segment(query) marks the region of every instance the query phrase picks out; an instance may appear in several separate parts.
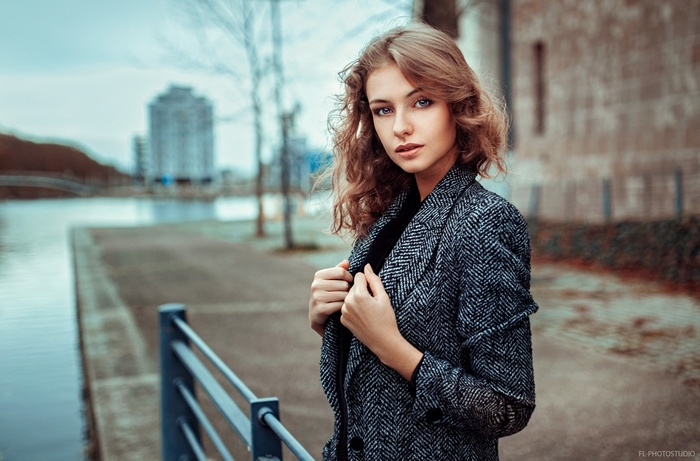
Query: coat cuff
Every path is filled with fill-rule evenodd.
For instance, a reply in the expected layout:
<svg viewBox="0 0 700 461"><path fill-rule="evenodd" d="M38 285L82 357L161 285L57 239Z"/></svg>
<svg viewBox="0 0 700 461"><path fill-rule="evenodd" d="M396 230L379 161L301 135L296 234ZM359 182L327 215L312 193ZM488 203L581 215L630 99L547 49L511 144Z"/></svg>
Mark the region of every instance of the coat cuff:
<svg viewBox="0 0 700 461"><path fill-rule="evenodd" d="M444 422L445 410L444 406L439 397L440 392L435 392L441 387L436 381L444 383L446 381L445 376L436 377L435 374L442 375L442 363L428 352L425 352L420 364L416 369L411 380L411 390L413 393L414 399L412 412L417 419L431 423Z"/></svg>
<svg viewBox="0 0 700 461"><path fill-rule="evenodd" d="M409 383L411 395L415 398L416 392L416 383L418 375L424 359L425 359L425 355L424 353L420 360L413 372Z"/></svg>

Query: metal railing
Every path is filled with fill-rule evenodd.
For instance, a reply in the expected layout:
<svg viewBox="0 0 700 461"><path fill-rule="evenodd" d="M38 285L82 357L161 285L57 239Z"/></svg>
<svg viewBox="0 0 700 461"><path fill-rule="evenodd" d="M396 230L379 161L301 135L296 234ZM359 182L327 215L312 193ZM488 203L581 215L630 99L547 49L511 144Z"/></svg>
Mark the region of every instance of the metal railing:
<svg viewBox="0 0 700 461"><path fill-rule="evenodd" d="M685 171L680 167L673 170L652 171L633 175L580 179L567 179L553 180L542 183L520 184L508 192L510 200L524 212L531 223L539 219L559 221L588 221L611 222L631 220L680 219L700 213L700 202L697 198L700 191L700 171Z"/></svg>
<svg viewBox="0 0 700 461"><path fill-rule="evenodd" d="M212 350L194 331L187 323L184 304L166 304L159 307L159 325L161 388L161 416L162 460L167 461L180 461L194 459L201 461L208 460L203 448L200 430L200 424L223 460L229 461L233 459L226 446L199 404L194 392L194 382L198 383L228 424L248 448L254 461L273 461L282 459L282 442L301 461L313 461L312 457L279 421L278 398L258 398L245 384ZM190 346L190 341L201 353L242 396L250 406L250 418L240 408L209 371Z"/></svg>

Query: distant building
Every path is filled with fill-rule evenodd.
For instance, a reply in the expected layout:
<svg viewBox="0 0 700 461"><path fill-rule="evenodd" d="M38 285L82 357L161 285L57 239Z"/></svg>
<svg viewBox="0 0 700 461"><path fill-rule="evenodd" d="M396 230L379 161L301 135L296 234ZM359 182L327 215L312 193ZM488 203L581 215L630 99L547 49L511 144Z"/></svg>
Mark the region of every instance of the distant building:
<svg viewBox="0 0 700 461"><path fill-rule="evenodd" d="M325 188L330 188L330 178L326 178L322 183L318 184L319 176L322 175L331 166L333 161L332 154L330 151L318 149L314 150L313 149L306 152L305 159L310 173L309 180L309 185L313 191L314 186L322 189Z"/></svg>
<svg viewBox="0 0 700 461"><path fill-rule="evenodd" d="M191 87L178 86L172 85L167 92L154 99L149 106L150 162L147 175L150 181L166 183L210 183L214 177L213 144L213 106L206 98L194 95Z"/></svg>
<svg viewBox="0 0 700 461"><path fill-rule="evenodd" d="M135 135L132 140L132 144L134 159L134 179L139 183L144 183L148 173L149 158L148 151L148 141L143 135Z"/></svg>
<svg viewBox="0 0 700 461"><path fill-rule="evenodd" d="M289 183L291 191L297 193L297 192L305 195L311 193L314 189L318 175L331 163L331 156L330 152L308 148L306 137L290 137L289 141ZM276 191L281 190L282 162L280 148L274 154L266 176L266 186L269 190Z"/></svg>
<svg viewBox="0 0 700 461"><path fill-rule="evenodd" d="M289 186L292 191L308 192L308 179L310 174L308 165L304 158L307 150L305 137L291 137L288 141L289 157ZM281 190L282 174L282 149L280 148L274 152L272 161L270 165L269 173L266 178L267 187L271 190Z"/></svg>

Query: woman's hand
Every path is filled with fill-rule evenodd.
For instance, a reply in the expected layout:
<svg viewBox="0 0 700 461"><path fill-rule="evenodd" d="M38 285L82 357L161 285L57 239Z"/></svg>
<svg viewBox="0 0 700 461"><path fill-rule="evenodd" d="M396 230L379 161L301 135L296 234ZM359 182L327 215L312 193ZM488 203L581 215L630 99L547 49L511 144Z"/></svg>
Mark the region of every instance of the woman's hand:
<svg viewBox="0 0 700 461"><path fill-rule="evenodd" d="M309 319L311 328L323 337L327 320L330 315L340 310L349 291L353 279L352 275L348 272L349 266L349 260L344 260L336 266L317 271L311 285L311 292L309 304Z"/></svg>
<svg viewBox="0 0 700 461"><path fill-rule="evenodd" d="M354 284L346 297L341 309L341 321L353 334L356 338L366 346L386 365L394 369L406 379L410 380L414 370L424 355L404 339L398 328L396 317L389 298L380 279L368 263L365 267L364 273L359 272L355 275Z"/></svg>

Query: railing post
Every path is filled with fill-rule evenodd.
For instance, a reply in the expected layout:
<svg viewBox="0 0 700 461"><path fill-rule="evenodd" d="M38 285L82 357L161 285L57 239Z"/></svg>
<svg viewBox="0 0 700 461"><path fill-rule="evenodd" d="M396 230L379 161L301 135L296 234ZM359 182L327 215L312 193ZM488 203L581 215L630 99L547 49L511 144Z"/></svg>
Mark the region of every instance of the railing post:
<svg viewBox="0 0 700 461"><path fill-rule="evenodd" d="M674 174L675 194L675 214L678 219L682 218L683 210L683 186L682 169L677 167Z"/></svg>
<svg viewBox="0 0 700 461"><path fill-rule="evenodd" d="M279 437L264 423L263 418L266 413L272 413L279 421L279 407L277 398L263 398L254 400L250 402L250 417L252 433L251 453L253 461L265 461L282 460L282 446Z"/></svg>
<svg viewBox="0 0 700 461"><path fill-rule="evenodd" d="M538 219L540 203L541 189L540 184L531 184L531 191L529 209L529 219L533 221L537 221Z"/></svg>
<svg viewBox="0 0 700 461"><path fill-rule="evenodd" d="M195 459L194 452L181 432L180 425L183 421L187 423L197 439L201 440L197 420L193 413L184 400L180 396L176 387L176 382L182 383L194 394L194 379L173 353L171 347L172 342L178 340L188 344L188 338L172 323L171 319L175 316L185 321L185 306L181 304L166 304L159 307L159 339L161 383L161 421L162 461L178 461L184 457Z"/></svg>
<svg viewBox="0 0 700 461"><path fill-rule="evenodd" d="M611 182L609 178L604 178L602 183L603 191L603 213L605 222L612 222L612 207L611 186Z"/></svg>

